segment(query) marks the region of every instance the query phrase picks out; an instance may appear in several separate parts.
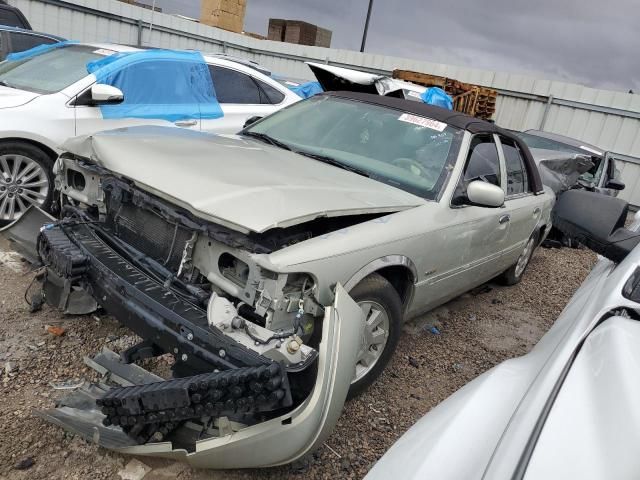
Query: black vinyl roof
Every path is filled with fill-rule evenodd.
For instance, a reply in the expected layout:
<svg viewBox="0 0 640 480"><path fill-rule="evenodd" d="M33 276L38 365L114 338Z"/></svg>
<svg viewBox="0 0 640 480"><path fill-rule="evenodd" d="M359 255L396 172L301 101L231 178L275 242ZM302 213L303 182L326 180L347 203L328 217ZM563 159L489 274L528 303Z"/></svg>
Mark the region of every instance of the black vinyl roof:
<svg viewBox="0 0 640 480"><path fill-rule="evenodd" d="M419 102L400 98L364 93L345 91L338 91L334 92L327 92L320 94L359 101L390 108L413 114L430 118L467 131L473 134L479 133L498 134L514 141L518 146L524 158L533 191L537 193L544 190L537 166L529 149L525 142L511 131L499 127L493 123L466 114Z"/></svg>
<svg viewBox="0 0 640 480"><path fill-rule="evenodd" d="M455 127L468 130L473 134L478 132L508 134L509 137L513 137L508 131L497 126L494 123L471 116L466 114L427 104L415 101L394 97L346 91L340 91L336 92L327 92L323 95L329 95L343 97L396 109L406 112L426 117L443 122Z"/></svg>

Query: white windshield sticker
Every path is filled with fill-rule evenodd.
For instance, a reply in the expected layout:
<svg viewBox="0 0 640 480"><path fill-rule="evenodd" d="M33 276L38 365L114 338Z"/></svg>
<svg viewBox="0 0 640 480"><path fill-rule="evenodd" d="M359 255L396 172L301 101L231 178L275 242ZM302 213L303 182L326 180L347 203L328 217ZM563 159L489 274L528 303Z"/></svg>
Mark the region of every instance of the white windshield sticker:
<svg viewBox="0 0 640 480"><path fill-rule="evenodd" d="M94 50L92 53L100 55L109 56L115 53L116 52L111 50L105 49L96 49L98 50Z"/></svg>
<svg viewBox="0 0 640 480"><path fill-rule="evenodd" d="M432 129L441 132L446 128L447 124L435 120L422 117L405 113L400 116L397 120Z"/></svg>
<svg viewBox="0 0 640 480"><path fill-rule="evenodd" d="M598 155L602 155L602 152L599 151L585 146L580 146L580 148L594 154Z"/></svg>

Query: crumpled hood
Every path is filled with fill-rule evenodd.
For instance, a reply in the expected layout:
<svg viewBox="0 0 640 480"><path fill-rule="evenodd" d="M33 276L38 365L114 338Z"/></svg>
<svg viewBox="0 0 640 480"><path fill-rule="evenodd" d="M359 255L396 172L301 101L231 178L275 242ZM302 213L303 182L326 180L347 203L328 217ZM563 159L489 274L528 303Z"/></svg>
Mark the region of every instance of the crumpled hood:
<svg viewBox="0 0 640 480"><path fill-rule="evenodd" d="M40 94L12 88L0 86L0 109L19 107L27 103L40 96Z"/></svg>
<svg viewBox="0 0 640 480"><path fill-rule="evenodd" d="M355 214L395 212L423 204L425 200L409 193L342 169L244 137L212 135L178 128L145 126L119 129L70 139L62 146L63 150L87 158L121 176L132 180L142 188L190 211L203 219L222 224L243 232L263 232L275 227L286 227L304 222L320 216L339 216Z"/></svg>

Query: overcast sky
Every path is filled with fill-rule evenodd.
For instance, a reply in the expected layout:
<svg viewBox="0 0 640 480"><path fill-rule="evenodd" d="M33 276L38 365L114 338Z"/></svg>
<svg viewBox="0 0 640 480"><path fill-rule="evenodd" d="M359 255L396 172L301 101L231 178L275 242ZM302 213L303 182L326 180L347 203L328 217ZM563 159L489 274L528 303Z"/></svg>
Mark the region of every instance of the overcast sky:
<svg viewBox="0 0 640 480"><path fill-rule="evenodd" d="M446 2L431 0L374 0L366 52L510 72L533 73L539 76L577 82L601 88L640 92L640 0L481 0L455 0ZM248 0L245 30L266 35L269 17L305 20L333 31L332 47L359 50L368 0ZM200 0L156 0L165 12L199 17Z"/></svg>

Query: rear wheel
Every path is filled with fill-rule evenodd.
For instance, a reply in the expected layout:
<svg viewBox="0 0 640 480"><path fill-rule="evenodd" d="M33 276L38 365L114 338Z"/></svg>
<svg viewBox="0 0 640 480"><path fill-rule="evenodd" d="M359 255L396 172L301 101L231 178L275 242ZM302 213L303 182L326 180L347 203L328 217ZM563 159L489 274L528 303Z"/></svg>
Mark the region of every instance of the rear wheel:
<svg viewBox="0 0 640 480"><path fill-rule="evenodd" d="M34 205L46 210L51 206L53 195L52 167L53 161L48 154L39 148L27 143L17 141L13 142L0 143L0 225L5 225L17 219L25 213L29 206Z"/></svg>
<svg viewBox="0 0 640 480"><path fill-rule="evenodd" d="M363 392L381 374L394 352L400 336L402 317L402 304L399 294L389 282L382 276L374 273L366 277L350 292L350 296L356 301L364 313L366 322L355 366L355 374L351 384L348 397L352 398Z"/></svg>
<svg viewBox="0 0 640 480"><path fill-rule="evenodd" d="M538 234L534 233L527 242L523 251L514 265L502 274L500 278L503 283L510 286L520 282L527 268L537 246L538 238Z"/></svg>

